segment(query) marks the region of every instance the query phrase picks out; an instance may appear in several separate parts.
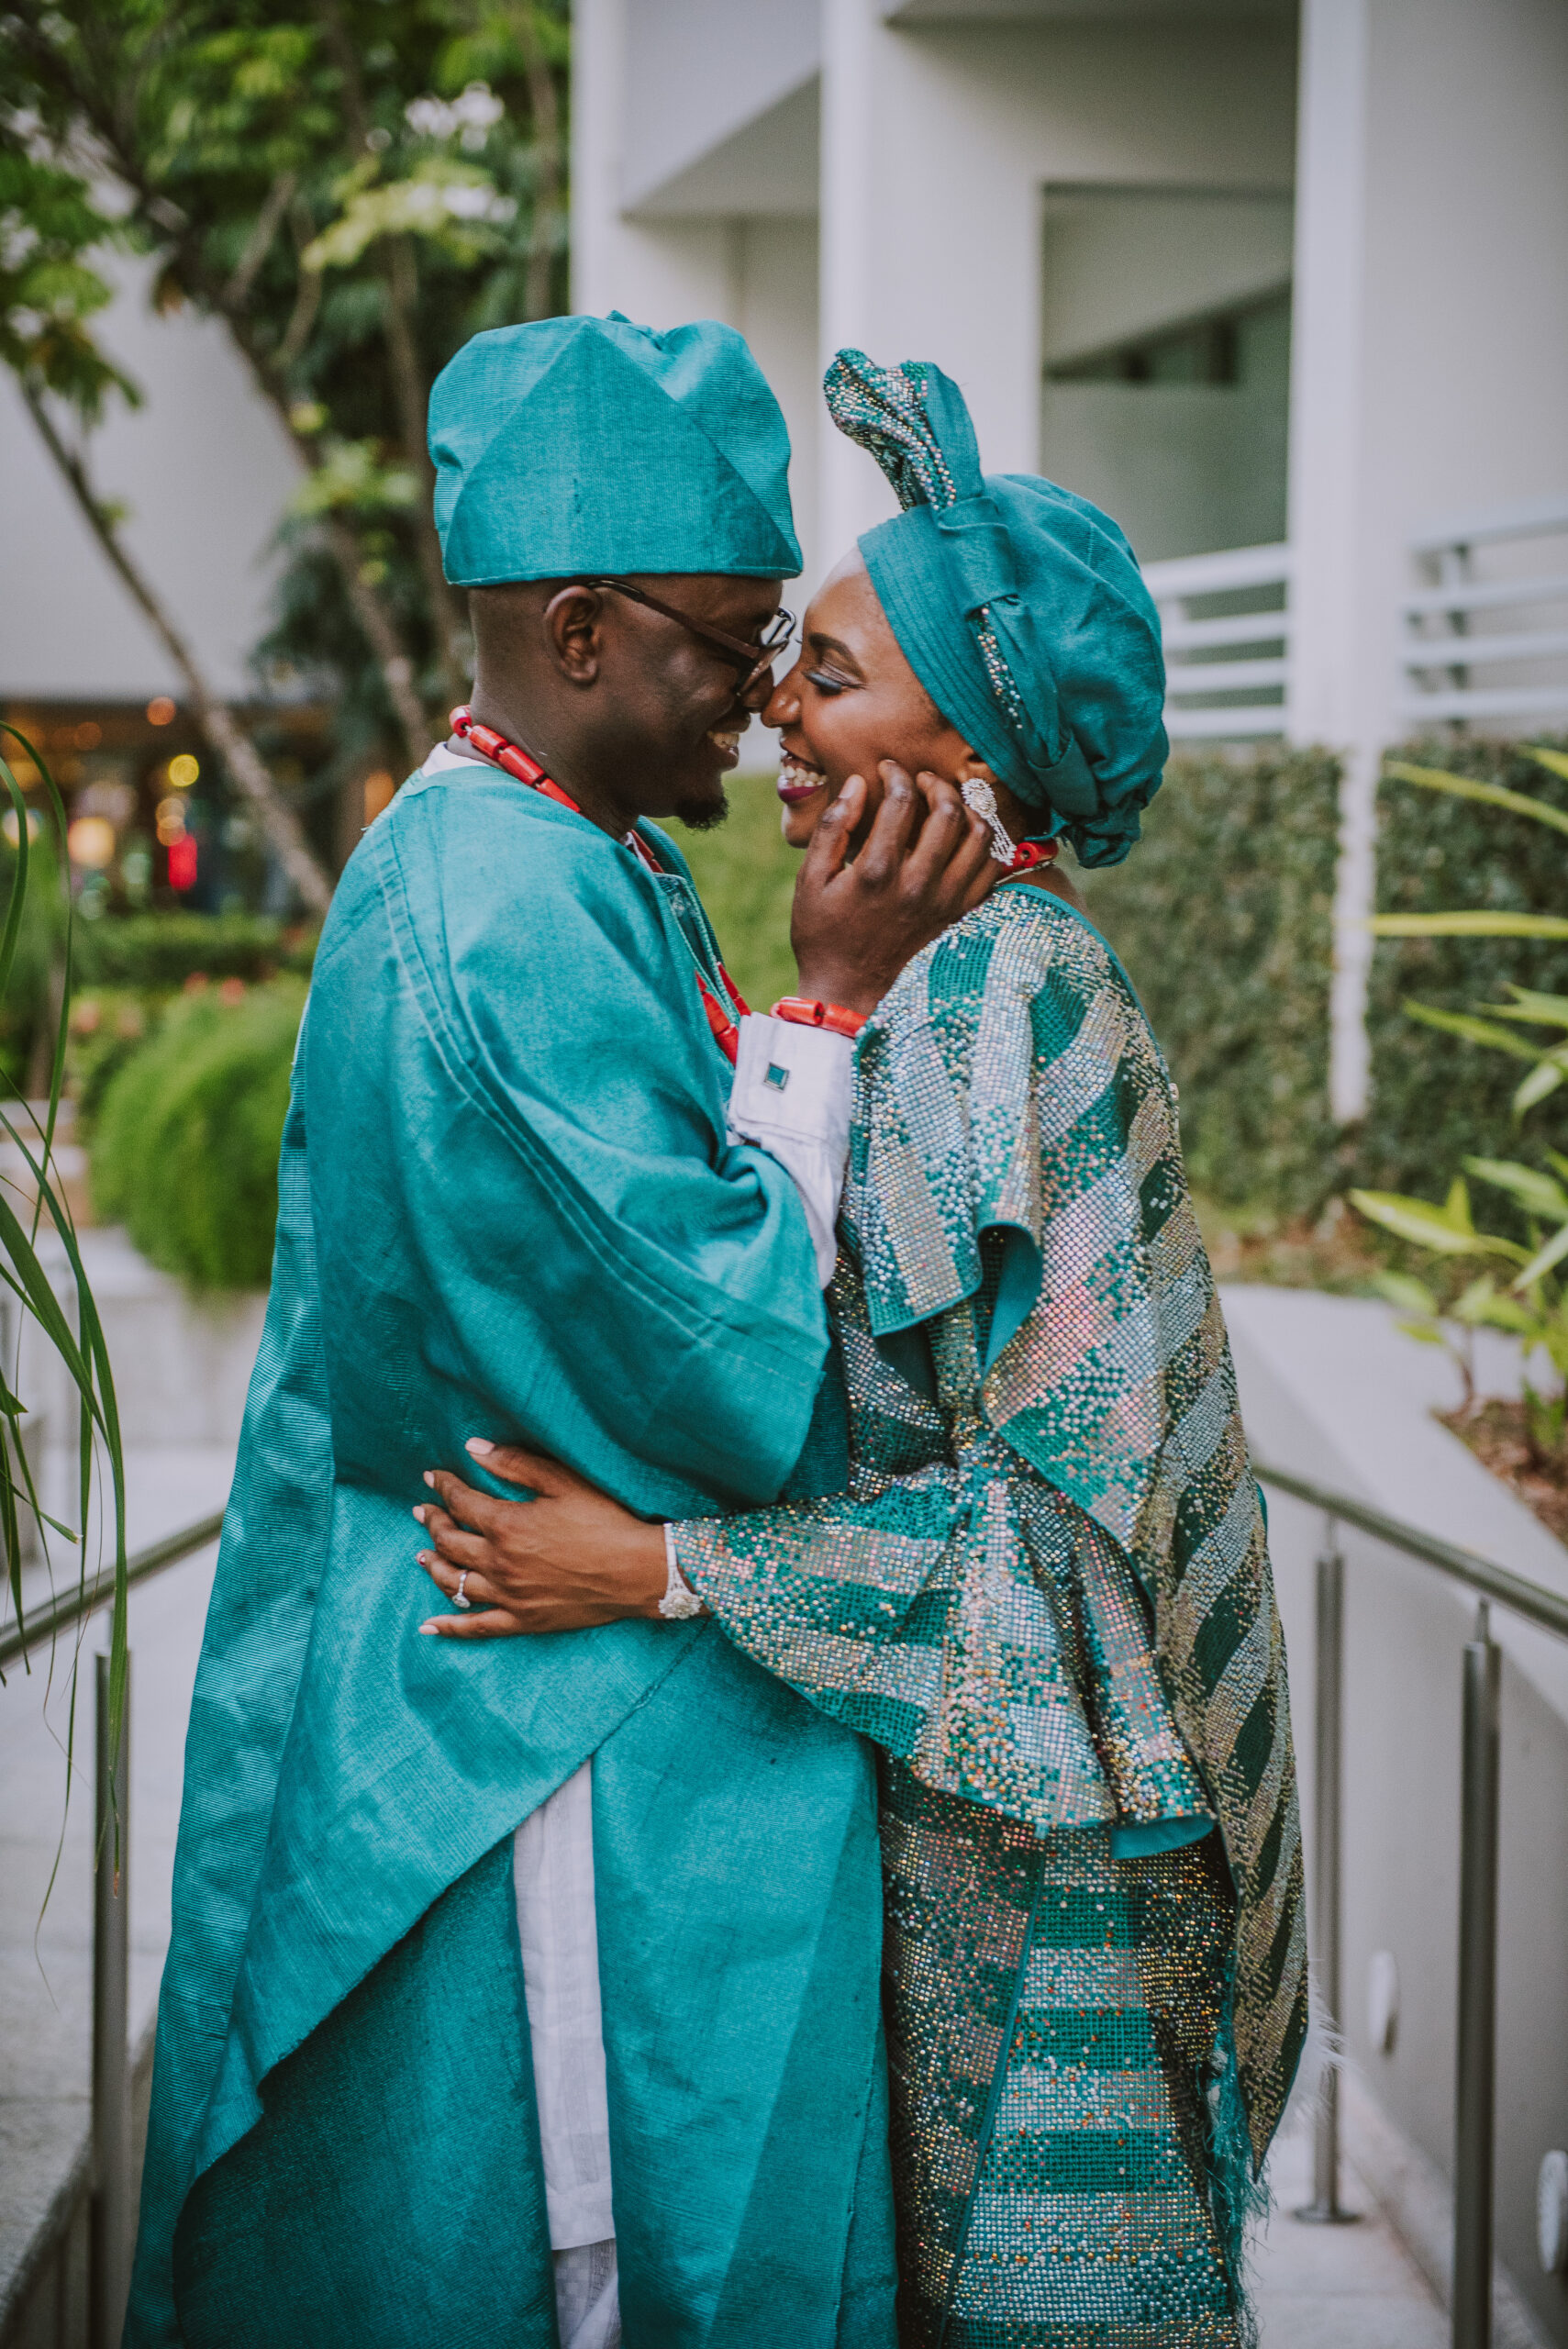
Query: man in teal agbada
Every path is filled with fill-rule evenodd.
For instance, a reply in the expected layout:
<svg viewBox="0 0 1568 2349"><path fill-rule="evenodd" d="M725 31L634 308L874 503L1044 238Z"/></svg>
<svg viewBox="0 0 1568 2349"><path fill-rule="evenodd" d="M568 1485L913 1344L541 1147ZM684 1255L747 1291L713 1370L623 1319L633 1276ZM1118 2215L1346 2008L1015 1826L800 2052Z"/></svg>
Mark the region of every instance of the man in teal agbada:
<svg viewBox="0 0 1568 2349"><path fill-rule="evenodd" d="M282 1152L277 1258L195 1698L128 2342L203 2349L430 2349L438 2343L614 2343L880 2349L892 2342L893 2269L877 1992L879 1890L873 1789L861 1742L741 1657L710 1622L645 1621L453 1651L421 1637L406 1553L420 1468L495 1428L567 1462L644 1516L689 1517L842 1480L809 1207L785 1166L727 1129L728 1075L704 1007L728 1000L715 947L678 853L647 817L715 818L740 732L770 678L762 652L784 574L796 573L782 418L737 336L708 324L658 337L623 320L565 319L476 338L437 385L430 428L449 575L475 590L475 718L549 767L565 805L452 747L436 752L363 840L340 885L319 950ZM590 1804L613 2243L562 2221L540 2142L539 2024L519 1919L549 1955L553 1916L519 1834L572 1783ZM906 857L915 809L895 807L851 867L843 856L853 805L806 877L795 923L804 986L869 1009L907 956L974 900L984 839L949 793ZM601 2254L563 2299L562 2257Z"/></svg>

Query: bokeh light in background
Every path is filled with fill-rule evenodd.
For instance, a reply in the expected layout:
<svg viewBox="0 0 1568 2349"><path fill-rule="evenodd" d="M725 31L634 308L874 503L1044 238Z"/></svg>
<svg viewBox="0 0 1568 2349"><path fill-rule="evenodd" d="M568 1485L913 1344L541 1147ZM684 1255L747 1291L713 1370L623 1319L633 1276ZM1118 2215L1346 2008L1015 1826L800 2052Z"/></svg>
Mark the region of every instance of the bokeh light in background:
<svg viewBox="0 0 1568 2349"><path fill-rule="evenodd" d="M145 715L150 724L160 727L171 724L177 715L177 707L173 699L167 696L157 696L147 704Z"/></svg>
<svg viewBox="0 0 1568 2349"><path fill-rule="evenodd" d="M198 866L197 842L193 835L186 833L169 843L168 866L169 883L172 889L182 892L191 889L196 882Z"/></svg>
<svg viewBox="0 0 1568 2349"><path fill-rule="evenodd" d="M114 857L117 842L115 827L106 817L87 815L77 818L70 826L67 836L68 853L73 865L86 872L99 872L108 865Z"/></svg>
<svg viewBox="0 0 1568 2349"><path fill-rule="evenodd" d="M397 786L395 778L388 770L379 769L365 776L363 786L363 820L367 826L375 820L395 797Z"/></svg>
<svg viewBox="0 0 1568 2349"><path fill-rule="evenodd" d="M8 808L0 821L0 829L8 844L14 849L19 842L19 822L16 808ZM41 820L37 812L29 809L28 813L28 835L30 841L39 838L41 829Z"/></svg>
<svg viewBox="0 0 1568 2349"><path fill-rule="evenodd" d="M178 797L171 796L160 801L155 811L157 834L161 844L168 848L186 835L186 815L185 803Z"/></svg>
<svg viewBox="0 0 1568 2349"><path fill-rule="evenodd" d="M179 790L192 787L200 777L199 761L190 752L183 752L171 759L168 764L167 774L169 784Z"/></svg>

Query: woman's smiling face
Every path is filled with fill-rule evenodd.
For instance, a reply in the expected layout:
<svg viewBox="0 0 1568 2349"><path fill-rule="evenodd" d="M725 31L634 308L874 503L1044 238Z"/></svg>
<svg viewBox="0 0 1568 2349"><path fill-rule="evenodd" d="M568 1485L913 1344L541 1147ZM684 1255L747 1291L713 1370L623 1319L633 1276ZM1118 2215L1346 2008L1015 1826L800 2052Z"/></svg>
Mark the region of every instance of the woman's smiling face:
<svg viewBox="0 0 1568 2349"><path fill-rule="evenodd" d="M762 709L763 723L779 730L783 755L778 787L784 836L793 848L807 846L820 815L852 774L865 778L873 804L880 797L879 765L891 759L913 775L930 772L949 781L988 773L955 729L940 717L898 645L856 548L828 575L807 608L798 658Z"/></svg>

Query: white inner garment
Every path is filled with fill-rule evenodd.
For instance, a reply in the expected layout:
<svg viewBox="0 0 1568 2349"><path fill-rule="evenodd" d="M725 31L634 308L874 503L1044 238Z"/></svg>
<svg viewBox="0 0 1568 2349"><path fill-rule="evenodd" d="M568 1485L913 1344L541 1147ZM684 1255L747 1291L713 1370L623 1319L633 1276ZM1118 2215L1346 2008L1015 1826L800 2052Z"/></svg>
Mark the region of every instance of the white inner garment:
<svg viewBox="0 0 1568 2349"><path fill-rule="evenodd" d="M514 1878L528 2016L551 2247L559 2251L601 2243L613 2236L606 2093L597 1958L593 1856L591 1763L586 1762L519 1826L514 1837Z"/></svg>

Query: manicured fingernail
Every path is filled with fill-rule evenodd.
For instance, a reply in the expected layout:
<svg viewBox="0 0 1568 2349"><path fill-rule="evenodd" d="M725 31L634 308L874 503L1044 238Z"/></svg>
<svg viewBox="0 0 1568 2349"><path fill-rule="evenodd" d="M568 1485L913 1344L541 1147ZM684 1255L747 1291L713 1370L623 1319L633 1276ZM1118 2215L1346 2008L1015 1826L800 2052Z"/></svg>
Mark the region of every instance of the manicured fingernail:
<svg viewBox="0 0 1568 2349"><path fill-rule="evenodd" d="M438 1634L438 1628L436 1623L433 1620L421 1624L418 1628L421 1635L434 1636Z"/></svg>
<svg viewBox="0 0 1568 2349"><path fill-rule="evenodd" d="M423 1481L429 1486L433 1488L435 1484L435 1476L433 1472L423 1472Z"/></svg>
<svg viewBox="0 0 1568 2349"><path fill-rule="evenodd" d="M465 1448L471 1454L478 1456L487 1455L496 1449L495 1444L489 1440L482 1438L473 1438L467 1441Z"/></svg>
<svg viewBox="0 0 1568 2349"><path fill-rule="evenodd" d="M435 1564L435 1553L428 1551L422 1551L417 1554L417 1562L422 1567L428 1568Z"/></svg>
<svg viewBox="0 0 1568 2349"><path fill-rule="evenodd" d="M423 1505L416 1505L412 1509L411 1513L414 1519L422 1525L426 1522L426 1510Z"/></svg>

